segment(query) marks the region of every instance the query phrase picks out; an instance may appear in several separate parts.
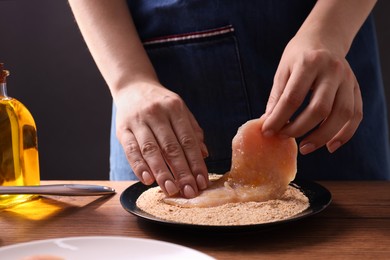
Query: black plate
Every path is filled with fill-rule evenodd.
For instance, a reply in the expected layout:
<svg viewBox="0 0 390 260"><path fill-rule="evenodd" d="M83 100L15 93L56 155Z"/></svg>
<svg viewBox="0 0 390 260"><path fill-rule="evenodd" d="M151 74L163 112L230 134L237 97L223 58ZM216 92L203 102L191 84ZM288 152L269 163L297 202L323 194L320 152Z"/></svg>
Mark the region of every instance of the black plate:
<svg viewBox="0 0 390 260"><path fill-rule="evenodd" d="M132 214L144 220L155 223L171 226L177 228L185 228L205 230L234 231L252 231L272 228L308 217L318 213L325 209L330 203L332 199L331 194L326 188L317 183L309 181L300 180L296 180L289 184L299 189L309 198L310 206L306 210L290 218L279 221L257 224L228 226L212 225L198 225L182 223L161 219L145 212L138 207L137 208L136 202L140 195L145 191L153 186L147 186L139 182L129 187L121 194L120 201L123 208Z"/></svg>

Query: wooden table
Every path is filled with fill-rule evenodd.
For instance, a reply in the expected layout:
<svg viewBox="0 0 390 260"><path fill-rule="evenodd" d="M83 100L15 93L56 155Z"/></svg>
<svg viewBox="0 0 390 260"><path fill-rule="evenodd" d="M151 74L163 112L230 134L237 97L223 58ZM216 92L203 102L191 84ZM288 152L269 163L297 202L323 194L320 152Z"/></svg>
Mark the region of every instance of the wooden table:
<svg viewBox="0 0 390 260"><path fill-rule="evenodd" d="M303 220L268 231L247 233L213 234L187 231L182 229L174 229L140 220L123 209L119 201L120 193L134 182L86 181L42 181L42 184L67 183L84 183L110 186L116 189L117 194L110 197L69 197L49 196L0 212L0 247L22 242L45 239L78 236L122 236L155 239L183 245L203 252L218 259L341 259L390 259L390 182L319 182L330 190L333 196L333 202L327 209L316 215Z"/></svg>

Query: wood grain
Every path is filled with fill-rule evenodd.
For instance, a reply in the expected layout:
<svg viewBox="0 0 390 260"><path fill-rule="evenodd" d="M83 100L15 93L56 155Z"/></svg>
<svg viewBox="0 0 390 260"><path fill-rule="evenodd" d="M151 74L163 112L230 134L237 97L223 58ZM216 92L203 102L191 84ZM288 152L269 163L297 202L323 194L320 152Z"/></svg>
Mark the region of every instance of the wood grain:
<svg viewBox="0 0 390 260"><path fill-rule="evenodd" d="M81 236L122 236L155 239L174 243L190 247L203 252L218 259L337 259L390 259L390 182L371 181L347 182L319 182L331 191L333 198L332 204L324 211L315 216L274 229L260 232L230 233L212 233L193 230L175 229L142 221L124 210L119 201L120 195L132 182L89 181L42 181L42 184L69 183L81 183L105 185L113 187L118 191L116 195L109 197L70 197L48 196L0 212L0 229L3 233L0 237L0 246L4 246L27 241L64 237Z"/></svg>

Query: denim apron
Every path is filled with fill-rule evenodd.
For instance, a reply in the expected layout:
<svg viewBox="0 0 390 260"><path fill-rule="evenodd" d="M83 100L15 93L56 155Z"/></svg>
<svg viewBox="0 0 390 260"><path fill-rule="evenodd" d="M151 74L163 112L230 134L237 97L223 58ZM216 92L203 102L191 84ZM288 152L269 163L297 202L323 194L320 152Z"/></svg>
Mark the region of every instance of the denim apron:
<svg viewBox="0 0 390 260"><path fill-rule="evenodd" d="M210 155L206 160L209 172L224 173L230 169L231 157L231 141L239 126L251 119L257 118L263 114L272 85L274 75L284 48L297 31L317 1L299 0L247 0L243 1L231 0L128 0L128 4L141 39L162 84L182 97L204 131L206 144ZM364 118L353 138L333 154L322 148L308 155L299 155L297 177L314 180L381 179L390 179L390 169L386 107L373 20L371 15L358 33L347 57L360 85L364 103ZM110 177L113 180L127 180L136 179L127 161L122 148L115 135L115 107L114 105L111 130Z"/></svg>

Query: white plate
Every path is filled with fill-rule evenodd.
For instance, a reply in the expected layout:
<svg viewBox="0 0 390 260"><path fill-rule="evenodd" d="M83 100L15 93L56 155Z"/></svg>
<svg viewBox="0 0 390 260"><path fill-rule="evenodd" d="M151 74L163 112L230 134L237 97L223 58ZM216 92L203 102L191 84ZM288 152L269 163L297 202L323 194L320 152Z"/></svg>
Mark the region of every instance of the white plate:
<svg viewBox="0 0 390 260"><path fill-rule="evenodd" d="M55 256L59 259L74 260L83 260L87 259L102 260L140 259L144 260L149 259L189 259L214 259L208 255L184 246L161 241L128 237L108 236L88 236L84 237L73 237L34 241L30 242L17 244L3 247L0 247L0 259L5 260L20 260L27 256L46 255Z"/></svg>

